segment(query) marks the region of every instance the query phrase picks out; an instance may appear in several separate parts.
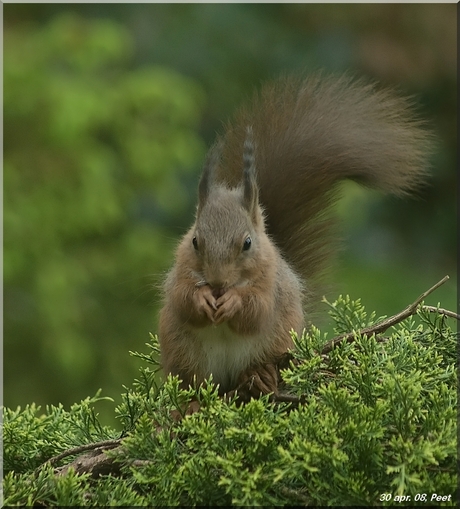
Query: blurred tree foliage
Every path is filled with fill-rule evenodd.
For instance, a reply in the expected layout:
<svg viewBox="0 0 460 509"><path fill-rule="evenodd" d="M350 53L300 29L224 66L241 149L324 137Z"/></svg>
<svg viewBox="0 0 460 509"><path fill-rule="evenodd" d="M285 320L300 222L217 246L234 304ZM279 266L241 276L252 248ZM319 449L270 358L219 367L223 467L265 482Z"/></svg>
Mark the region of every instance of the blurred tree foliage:
<svg viewBox="0 0 460 509"><path fill-rule="evenodd" d="M170 264L167 222L175 223L193 199L188 188L187 173L203 156L204 144L196 133L203 96L199 86L191 80L159 66L129 67L132 39L123 27L110 20L87 20L71 14L57 17L43 27L5 29L4 120L6 125L4 143L4 260L5 334L5 403L13 405L19 401L48 399L68 402L86 386L102 385L119 390L128 369L123 365L128 344L142 344L153 324L152 301L157 293L149 290L155 278L142 278L152 273L156 276Z"/></svg>
<svg viewBox="0 0 460 509"><path fill-rule="evenodd" d="M260 82L281 74L320 68L364 74L414 96L422 118L426 118L437 136L437 148L432 160L433 176L417 200L380 199L351 185L338 209L344 220L345 248L337 275L337 292L350 293L382 314L395 312L448 272L455 280L456 36L456 6L447 4L323 4L5 4L4 9L4 287L5 403L10 406L32 402L70 404L103 386L104 394L119 394L120 385L131 378L137 367L126 363L126 351L147 340L149 331L156 332L157 291L151 286L171 263L172 246L192 218L196 183L204 151L223 122ZM455 306L455 286L452 281L435 295L446 307Z"/></svg>

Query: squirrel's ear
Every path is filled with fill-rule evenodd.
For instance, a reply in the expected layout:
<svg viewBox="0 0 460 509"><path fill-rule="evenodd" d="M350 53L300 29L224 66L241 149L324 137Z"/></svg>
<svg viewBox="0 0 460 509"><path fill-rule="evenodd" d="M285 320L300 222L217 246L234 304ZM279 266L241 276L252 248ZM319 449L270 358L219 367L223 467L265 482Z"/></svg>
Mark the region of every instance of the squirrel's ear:
<svg viewBox="0 0 460 509"><path fill-rule="evenodd" d="M221 156L223 142L219 139L211 148L208 153L206 158L202 175L199 183L198 192L198 203L197 216L205 204L209 194L210 189L212 185L216 168L219 163Z"/></svg>
<svg viewBox="0 0 460 509"><path fill-rule="evenodd" d="M248 211L255 222L257 221L258 213L258 189L256 177L254 147L252 127L248 126L244 143L243 160L243 205Z"/></svg>

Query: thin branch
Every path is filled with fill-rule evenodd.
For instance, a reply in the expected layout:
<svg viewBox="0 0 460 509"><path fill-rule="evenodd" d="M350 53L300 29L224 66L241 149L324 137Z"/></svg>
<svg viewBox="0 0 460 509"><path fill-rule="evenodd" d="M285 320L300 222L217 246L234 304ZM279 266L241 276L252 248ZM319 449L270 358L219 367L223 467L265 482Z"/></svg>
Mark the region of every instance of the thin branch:
<svg viewBox="0 0 460 509"><path fill-rule="evenodd" d="M270 395L270 401L278 403L289 403L298 405L304 402L304 398L302 396L298 397L294 395L285 393L280 393L278 394L274 394Z"/></svg>
<svg viewBox="0 0 460 509"><path fill-rule="evenodd" d="M154 462L150 460L144 460L136 459L127 464L130 466L134 467L139 468L147 466L155 464L154 463Z"/></svg>
<svg viewBox="0 0 460 509"><path fill-rule="evenodd" d="M89 451L101 448L106 449L110 449L119 446L121 442L121 439L111 439L113 440L108 440L86 444L69 449L51 458L44 463L47 464L53 465L62 459L69 456L79 454L83 452Z"/></svg>
<svg viewBox="0 0 460 509"><path fill-rule="evenodd" d="M349 333L343 334L336 337L327 342L322 348L321 353L324 354L329 352L338 344L344 341L348 342L352 342L357 335L369 336L383 333L389 328L401 322L410 316L415 314L420 303L429 295L448 280L449 276L446 275L445 277L429 289L423 293L411 304L399 313L388 318L373 326L364 328L358 331L353 331Z"/></svg>
<svg viewBox="0 0 460 509"><path fill-rule="evenodd" d="M305 507L306 506L310 505L311 501L311 499L305 495L299 490L296 490L288 487L282 486L281 486L277 488L282 494L292 499L293 498L298 501L302 503Z"/></svg>
<svg viewBox="0 0 460 509"><path fill-rule="evenodd" d="M425 310L429 312L433 312L447 316L455 319L460 320L460 314L458 314L452 311L441 308L440 308L433 306L424 305L419 309Z"/></svg>
<svg viewBox="0 0 460 509"><path fill-rule="evenodd" d="M120 464L116 462L115 458L107 455L106 450L99 448L78 456L70 463L55 469L55 473L60 476L66 475L71 468L78 474L90 473L93 478L97 478L102 475L109 475L107 474L117 475L120 471ZM119 446L112 449L117 449Z"/></svg>

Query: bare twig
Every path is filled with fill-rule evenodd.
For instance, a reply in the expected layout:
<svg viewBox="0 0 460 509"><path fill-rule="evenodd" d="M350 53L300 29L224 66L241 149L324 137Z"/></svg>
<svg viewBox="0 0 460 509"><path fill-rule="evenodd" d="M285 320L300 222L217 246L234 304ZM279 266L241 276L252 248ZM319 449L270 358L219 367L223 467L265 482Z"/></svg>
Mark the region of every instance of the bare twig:
<svg viewBox="0 0 460 509"><path fill-rule="evenodd" d="M48 464L53 465L62 459L69 456L79 454L83 452L96 450L97 449L110 449L119 446L121 442L121 439L111 439L113 440L108 440L86 444L69 449L51 458L44 463Z"/></svg>
<svg viewBox="0 0 460 509"><path fill-rule="evenodd" d="M399 313L388 318L373 326L364 328L358 331L353 331L349 333L343 334L336 337L327 342L322 348L321 353L324 354L329 352L338 344L344 341L348 342L352 342L357 335L370 336L374 334L380 334L384 332L389 328L399 323L410 316L415 314L419 305L425 298L448 280L449 276L446 275L445 277L429 289L423 293L411 304Z"/></svg>
<svg viewBox="0 0 460 509"><path fill-rule="evenodd" d="M144 460L136 459L129 463L130 466L134 467L139 468L147 466L155 464L154 463L154 462L150 460Z"/></svg>
<svg viewBox="0 0 460 509"><path fill-rule="evenodd" d="M278 403L290 403L296 405L300 404L304 402L304 398L302 396L298 397L294 395L285 393L277 393L279 394L274 394L270 395L270 401Z"/></svg>
<svg viewBox="0 0 460 509"><path fill-rule="evenodd" d="M419 309L425 310L429 312L433 312L447 316L455 319L460 320L460 314L455 313L455 312L433 306L424 305Z"/></svg>
<svg viewBox="0 0 460 509"><path fill-rule="evenodd" d="M115 475L120 472L120 464L116 462L115 458L107 455L105 450L102 448L95 449L85 454L80 455L68 464L61 467L56 468L55 473L60 476L66 475L71 467L78 474L90 473L93 478L97 478L102 475L106 475L110 474ZM116 449L121 446L118 446L111 449Z"/></svg>
<svg viewBox="0 0 460 509"><path fill-rule="evenodd" d="M310 505L311 501L308 496L304 495L301 490L297 490L287 487L283 486L279 486L281 487L278 487L279 491L284 495L292 499L296 500L305 506L306 506Z"/></svg>

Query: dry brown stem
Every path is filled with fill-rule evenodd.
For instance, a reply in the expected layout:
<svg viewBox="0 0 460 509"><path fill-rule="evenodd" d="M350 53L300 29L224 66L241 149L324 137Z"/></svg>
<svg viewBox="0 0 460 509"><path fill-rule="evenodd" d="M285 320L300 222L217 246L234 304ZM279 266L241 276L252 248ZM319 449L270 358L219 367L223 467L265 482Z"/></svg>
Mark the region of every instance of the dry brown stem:
<svg viewBox="0 0 460 509"><path fill-rule="evenodd" d="M409 305L402 311L372 326L364 328L358 331L355 331L337 336L326 343L321 350L321 354L326 354L332 350L336 345L344 341L353 342L357 335L370 336L384 333L389 328L401 322L410 316L416 314L418 308L421 302L429 295L448 280L450 276L446 276L433 286L418 297L413 303ZM449 312L449 315L445 314L448 316L456 315L456 319L459 316L454 313ZM437 309L433 308L430 311Z"/></svg>

